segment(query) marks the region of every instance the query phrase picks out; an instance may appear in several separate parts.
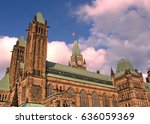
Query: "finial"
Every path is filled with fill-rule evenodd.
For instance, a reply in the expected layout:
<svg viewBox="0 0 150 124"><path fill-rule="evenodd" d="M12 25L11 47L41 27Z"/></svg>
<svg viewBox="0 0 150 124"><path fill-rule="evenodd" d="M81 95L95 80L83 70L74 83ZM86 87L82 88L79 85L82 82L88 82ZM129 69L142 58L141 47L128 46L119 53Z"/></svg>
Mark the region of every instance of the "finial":
<svg viewBox="0 0 150 124"><path fill-rule="evenodd" d="M114 72L111 66L111 74L113 77L114 74Z"/></svg>

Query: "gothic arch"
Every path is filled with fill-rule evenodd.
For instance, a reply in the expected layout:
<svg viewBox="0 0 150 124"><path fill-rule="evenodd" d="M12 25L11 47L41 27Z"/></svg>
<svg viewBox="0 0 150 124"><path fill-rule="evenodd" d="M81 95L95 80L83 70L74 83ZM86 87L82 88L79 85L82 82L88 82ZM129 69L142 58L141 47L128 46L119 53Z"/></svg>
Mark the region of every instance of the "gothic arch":
<svg viewBox="0 0 150 124"><path fill-rule="evenodd" d="M69 107L70 106L68 102L66 100L64 101L62 106L65 107Z"/></svg>
<svg viewBox="0 0 150 124"><path fill-rule="evenodd" d="M99 107L100 106L99 103L99 97L97 93L95 92L93 92L92 95L92 106L95 107Z"/></svg>
<svg viewBox="0 0 150 124"><path fill-rule="evenodd" d="M4 101L4 93L2 96L2 101Z"/></svg>
<svg viewBox="0 0 150 124"><path fill-rule="evenodd" d="M109 98L104 92L103 97L103 106L105 107L109 107L110 106L109 99Z"/></svg>
<svg viewBox="0 0 150 124"><path fill-rule="evenodd" d="M118 104L117 99L115 95L113 95L112 98L112 103L113 107L118 107Z"/></svg>
<svg viewBox="0 0 150 124"><path fill-rule="evenodd" d="M67 91L69 94L75 96L75 92L73 88L69 87Z"/></svg>
<svg viewBox="0 0 150 124"><path fill-rule="evenodd" d="M85 90L81 90L80 95L80 106L83 107L87 107L88 105L88 98L87 94Z"/></svg>
<svg viewBox="0 0 150 124"><path fill-rule="evenodd" d="M46 92L47 96L48 96L53 94L53 90L54 88L52 84L49 84L47 87L47 94Z"/></svg>

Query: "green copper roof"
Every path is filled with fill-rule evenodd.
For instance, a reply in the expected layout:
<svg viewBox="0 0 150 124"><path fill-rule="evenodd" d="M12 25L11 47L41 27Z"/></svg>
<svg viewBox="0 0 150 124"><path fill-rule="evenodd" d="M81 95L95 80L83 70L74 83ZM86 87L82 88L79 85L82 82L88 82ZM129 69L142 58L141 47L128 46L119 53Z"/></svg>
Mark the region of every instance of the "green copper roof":
<svg viewBox="0 0 150 124"><path fill-rule="evenodd" d="M49 69L58 70L56 71L66 72L71 74L78 75L86 77L89 77L95 79L106 81L111 82L111 77L106 75L100 74L99 74L92 72L86 70L80 69L75 68L64 65L58 64L51 62L47 62L47 68ZM58 75L60 78L64 77L70 80L73 80L73 79L68 77L62 76L60 76ZM47 76L55 76L53 75L49 73L47 73ZM89 82L86 80L85 81L82 79L80 79L80 83L81 81L81 80L87 83ZM77 78L74 78L74 82L75 81L77 81ZM99 82L94 82L97 83ZM56 74L55 77L56 76L57 76Z"/></svg>
<svg viewBox="0 0 150 124"><path fill-rule="evenodd" d="M9 72L8 74L7 72L0 82L0 90L10 90L9 76Z"/></svg>
<svg viewBox="0 0 150 124"><path fill-rule="evenodd" d="M146 91L150 91L150 83L147 83L146 81L145 85Z"/></svg>
<svg viewBox="0 0 150 124"><path fill-rule="evenodd" d="M45 20L43 16L39 11L36 15L36 18L39 23L45 24Z"/></svg>
<svg viewBox="0 0 150 124"><path fill-rule="evenodd" d="M77 40L75 38L74 42L72 55L74 56L81 55L81 54L78 44Z"/></svg>
<svg viewBox="0 0 150 124"><path fill-rule="evenodd" d="M119 77L125 74L126 70L130 70L131 73L136 74L137 74L137 73L130 62L128 61L130 60L124 58L120 60L119 59L117 66L116 73L116 77Z"/></svg>
<svg viewBox="0 0 150 124"><path fill-rule="evenodd" d="M42 104L39 104L31 103L26 103L21 106L22 107L46 107Z"/></svg>
<svg viewBox="0 0 150 124"><path fill-rule="evenodd" d="M23 36L21 36L19 40L19 46L25 47L25 41Z"/></svg>
<svg viewBox="0 0 150 124"><path fill-rule="evenodd" d="M89 81L78 79L73 78L69 77L61 76L62 75L52 74L48 73L47 76L47 77L51 77L55 78L62 79L70 81L80 82L85 84L89 84L99 86L111 88L116 88L112 85L107 85L102 83L92 82L94 81Z"/></svg>

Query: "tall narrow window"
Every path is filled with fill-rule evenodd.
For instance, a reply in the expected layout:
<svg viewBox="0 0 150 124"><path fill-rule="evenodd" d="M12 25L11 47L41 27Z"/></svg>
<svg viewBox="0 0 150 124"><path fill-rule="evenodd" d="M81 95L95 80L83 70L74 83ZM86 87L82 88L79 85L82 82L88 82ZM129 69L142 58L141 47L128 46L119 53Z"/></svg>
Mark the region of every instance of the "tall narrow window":
<svg viewBox="0 0 150 124"><path fill-rule="evenodd" d="M109 99L107 95L105 93L103 96L103 106L105 107L109 107L110 106L109 101Z"/></svg>
<svg viewBox="0 0 150 124"><path fill-rule="evenodd" d="M112 99L113 108L114 107L118 107L117 99L113 94Z"/></svg>
<svg viewBox="0 0 150 124"><path fill-rule="evenodd" d="M2 101L4 101L4 93L2 96Z"/></svg>
<svg viewBox="0 0 150 124"><path fill-rule="evenodd" d="M53 93L53 84L52 86L51 84L47 86L47 96L54 94Z"/></svg>
<svg viewBox="0 0 150 124"><path fill-rule="evenodd" d="M87 107L88 105L88 100L86 91L82 90L80 96L81 94L80 99L80 106L83 107Z"/></svg>
<svg viewBox="0 0 150 124"><path fill-rule="evenodd" d="M92 95L92 106L95 107L99 107L99 98L96 92L95 91Z"/></svg>
<svg viewBox="0 0 150 124"><path fill-rule="evenodd" d="M26 87L25 85L22 89L22 101L25 102L26 98Z"/></svg>

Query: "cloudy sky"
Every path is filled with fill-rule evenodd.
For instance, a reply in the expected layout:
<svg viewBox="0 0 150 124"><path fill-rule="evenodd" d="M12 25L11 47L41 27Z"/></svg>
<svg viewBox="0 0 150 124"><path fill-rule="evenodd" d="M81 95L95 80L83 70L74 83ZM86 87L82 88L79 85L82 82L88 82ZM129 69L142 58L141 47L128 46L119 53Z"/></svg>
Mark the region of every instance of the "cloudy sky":
<svg viewBox="0 0 150 124"><path fill-rule="evenodd" d="M0 14L2 18L0 20L0 78L4 75L6 67L9 66L11 53L12 48L18 38L21 34L26 38L26 30L28 26L29 22L31 22L36 12L41 12L48 23L50 27L49 32L48 54L47 59L58 63L67 64L71 54L73 38L72 37L72 32L77 32L77 37L81 51L87 63L87 69L93 71L100 70L101 73L110 74L110 70L111 66L115 71L117 62L121 58L128 58L132 63L134 67L145 74L146 74L147 68L150 67L150 4L150 0L79 0L58 0L42 1L28 0L24 1L16 0L11 1L5 0L1 0L0 5Z"/></svg>

